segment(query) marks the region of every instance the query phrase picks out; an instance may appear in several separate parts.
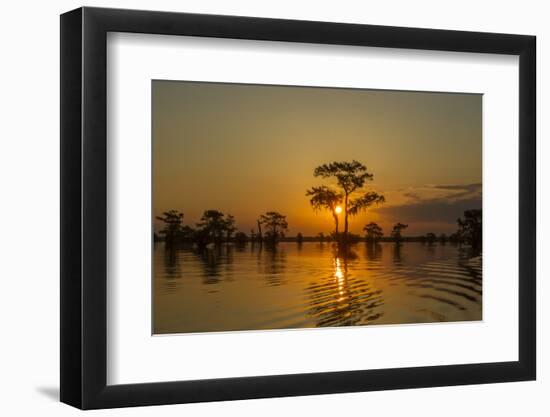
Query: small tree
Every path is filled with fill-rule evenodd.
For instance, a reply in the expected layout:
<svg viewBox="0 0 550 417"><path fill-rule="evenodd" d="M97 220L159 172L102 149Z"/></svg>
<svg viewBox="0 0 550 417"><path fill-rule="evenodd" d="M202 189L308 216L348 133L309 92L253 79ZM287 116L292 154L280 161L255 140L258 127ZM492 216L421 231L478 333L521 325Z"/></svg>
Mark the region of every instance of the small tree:
<svg viewBox="0 0 550 417"><path fill-rule="evenodd" d="M442 245L445 245L448 239L446 234L444 233L443 233L439 236L439 240Z"/></svg>
<svg viewBox="0 0 550 417"><path fill-rule="evenodd" d="M325 240L325 236L323 232L319 232L321 233L317 233L319 234L317 235L320 242L323 243Z"/></svg>
<svg viewBox="0 0 550 417"><path fill-rule="evenodd" d="M235 235L235 241L237 245L243 245L247 242L248 238L248 237L245 233L241 232L237 232Z"/></svg>
<svg viewBox="0 0 550 417"><path fill-rule="evenodd" d="M435 234L430 232L426 234L426 241L427 241L429 245L433 245L433 244L436 240L436 236Z"/></svg>
<svg viewBox="0 0 550 417"><path fill-rule="evenodd" d="M408 227L408 226L409 225L398 222L399 223L395 224L392 230L391 235L395 242L399 243L402 239L402 231Z"/></svg>
<svg viewBox="0 0 550 417"><path fill-rule="evenodd" d="M482 209L473 209L464 211L464 218L459 218L457 221L459 227L458 234L464 242L471 245L475 249L480 249L482 246Z"/></svg>
<svg viewBox="0 0 550 417"><path fill-rule="evenodd" d="M285 216L277 212L270 211L260 216L259 221L259 225L264 226L265 233L266 235L266 239L273 243L277 242L279 238L283 238L288 228L288 224Z"/></svg>
<svg viewBox="0 0 550 417"><path fill-rule="evenodd" d="M157 216L156 219L162 221L164 224L164 228L160 232L160 234L164 235L166 245L169 246L173 245L178 235L182 229L182 223L184 215L176 210L171 210L163 212L162 216Z"/></svg>
<svg viewBox="0 0 550 417"><path fill-rule="evenodd" d="M373 243L379 240L383 236L383 232L381 227L376 223L374 222L370 222L369 224L365 225L363 229L366 233L366 238L368 242L372 242Z"/></svg>
<svg viewBox="0 0 550 417"><path fill-rule="evenodd" d="M205 237L210 242L220 243L222 240L224 232L225 232L227 223L223 213L217 210L206 210L203 214L200 220L202 220L196 225L199 229L201 235Z"/></svg>
<svg viewBox="0 0 550 417"><path fill-rule="evenodd" d="M302 244L303 242L303 236L301 232L299 232L296 237L296 240L298 244Z"/></svg>

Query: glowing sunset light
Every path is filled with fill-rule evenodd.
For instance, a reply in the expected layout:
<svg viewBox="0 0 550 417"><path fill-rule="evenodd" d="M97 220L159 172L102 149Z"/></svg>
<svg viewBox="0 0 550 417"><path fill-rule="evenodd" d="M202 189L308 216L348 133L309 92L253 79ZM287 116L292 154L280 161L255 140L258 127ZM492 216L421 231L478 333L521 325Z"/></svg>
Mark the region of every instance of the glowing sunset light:
<svg viewBox="0 0 550 417"><path fill-rule="evenodd" d="M194 228L206 209L214 209L234 216L236 231L247 234L258 233L257 216L269 210L287 216L289 238L300 233L307 238L346 229L345 196L335 176L314 176L314 168L334 162L358 160L374 177L365 181L363 192L375 192L385 197L384 204L370 204L367 211L350 205L350 201L360 196L348 196L348 232L362 237L364 225L375 221L387 238L397 222L411 225L407 231L410 236L424 235L429 232L450 235L456 231L456 220L467 209L481 206L482 160L481 156L482 120L482 96L478 94L449 94L445 93L197 82L154 80L152 91L153 214L155 231L160 232L165 225L156 218L175 208L184 214L182 224ZM312 209L312 198L317 207Z"/></svg>
<svg viewBox="0 0 550 417"><path fill-rule="evenodd" d="M151 309L146 308L154 335L195 334L272 330L447 322L482 321L484 281L482 234L483 207L482 148L483 95L477 93L383 90L353 88L158 80L151 81L151 202L151 246Z"/></svg>

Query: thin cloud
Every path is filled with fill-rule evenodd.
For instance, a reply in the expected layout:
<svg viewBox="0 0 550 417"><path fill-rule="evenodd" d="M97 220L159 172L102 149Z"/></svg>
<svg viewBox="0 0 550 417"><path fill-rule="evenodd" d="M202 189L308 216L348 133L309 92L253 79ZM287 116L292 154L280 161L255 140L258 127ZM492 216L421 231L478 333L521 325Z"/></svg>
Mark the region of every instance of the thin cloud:
<svg viewBox="0 0 550 417"><path fill-rule="evenodd" d="M458 184L448 185L450 184L442 185L433 185L431 186L432 188L449 190L470 190L472 191L481 190L482 184L480 183L475 183L471 184Z"/></svg>
<svg viewBox="0 0 550 417"><path fill-rule="evenodd" d="M382 206L375 209L378 214L392 221L399 221L412 224L417 223L432 223L447 224L450 231L455 228L457 219L462 216L465 210L482 207L482 187L480 183L475 184L454 184L428 185L412 188L398 192L402 195L398 204Z"/></svg>

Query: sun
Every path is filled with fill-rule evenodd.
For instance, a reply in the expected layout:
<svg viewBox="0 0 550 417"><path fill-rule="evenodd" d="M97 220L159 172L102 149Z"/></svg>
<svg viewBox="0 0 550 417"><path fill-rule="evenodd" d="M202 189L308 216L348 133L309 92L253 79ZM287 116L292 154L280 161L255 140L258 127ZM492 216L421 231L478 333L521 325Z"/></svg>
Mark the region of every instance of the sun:
<svg viewBox="0 0 550 417"><path fill-rule="evenodd" d="M335 210L334 210L336 214L340 214L342 211L342 210L341 206L336 206Z"/></svg>

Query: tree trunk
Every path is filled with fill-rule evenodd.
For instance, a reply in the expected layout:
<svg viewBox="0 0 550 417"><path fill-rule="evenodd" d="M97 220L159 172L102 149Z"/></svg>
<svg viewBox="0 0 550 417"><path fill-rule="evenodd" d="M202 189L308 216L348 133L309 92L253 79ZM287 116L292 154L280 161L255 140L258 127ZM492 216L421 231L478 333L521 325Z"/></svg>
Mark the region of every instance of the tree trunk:
<svg viewBox="0 0 550 417"><path fill-rule="evenodd" d="M339 237L338 236L339 230L339 225L338 216L333 210L333 215L335 223L335 238Z"/></svg>
<svg viewBox="0 0 550 417"><path fill-rule="evenodd" d="M345 220L344 229L344 242L347 242L348 232L348 195L346 192L345 197L345 204L344 211L345 215L344 220Z"/></svg>
<svg viewBox="0 0 550 417"><path fill-rule="evenodd" d="M259 232L258 236L259 242L262 242L263 241L261 225L260 221L258 219L257 223Z"/></svg>

